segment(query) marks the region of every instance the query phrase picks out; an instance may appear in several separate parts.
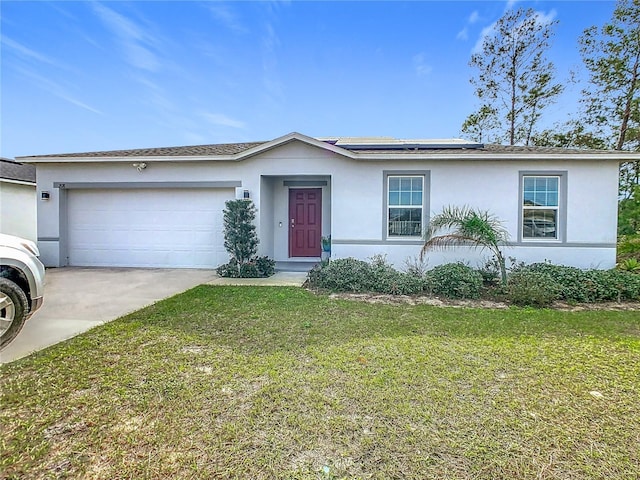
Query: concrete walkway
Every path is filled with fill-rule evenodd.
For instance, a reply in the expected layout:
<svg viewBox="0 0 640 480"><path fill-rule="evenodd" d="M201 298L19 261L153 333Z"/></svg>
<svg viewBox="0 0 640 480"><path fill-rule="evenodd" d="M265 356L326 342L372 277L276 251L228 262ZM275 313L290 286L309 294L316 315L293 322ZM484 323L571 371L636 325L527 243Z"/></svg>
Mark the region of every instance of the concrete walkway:
<svg viewBox="0 0 640 480"><path fill-rule="evenodd" d="M301 286L306 278L306 273L296 272L278 272L268 279L222 279L212 270L116 268L67 268L47 269L43 306L26 324L16 339L0 353L0 363L7 363L72 337L100 325L201 284L229 285Z"/></svg>

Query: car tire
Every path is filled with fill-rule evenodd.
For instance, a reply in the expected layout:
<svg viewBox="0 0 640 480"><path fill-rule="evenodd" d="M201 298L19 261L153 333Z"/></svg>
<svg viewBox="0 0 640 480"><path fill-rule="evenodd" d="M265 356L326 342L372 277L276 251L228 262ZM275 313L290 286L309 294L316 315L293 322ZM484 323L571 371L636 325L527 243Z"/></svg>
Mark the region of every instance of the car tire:
<svg viewBox="0 0 640 480"><path fill-rule="evenodd" d="M29 309L27 297L23 290L14 282L6 278L0 278L0 351L6 346L18 335L25 323Z"/></svg>

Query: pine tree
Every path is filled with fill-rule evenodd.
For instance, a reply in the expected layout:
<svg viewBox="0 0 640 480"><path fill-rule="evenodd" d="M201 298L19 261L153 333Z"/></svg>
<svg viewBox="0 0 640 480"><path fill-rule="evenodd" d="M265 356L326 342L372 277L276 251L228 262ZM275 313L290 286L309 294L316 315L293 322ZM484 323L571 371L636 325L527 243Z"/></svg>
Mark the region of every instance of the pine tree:
<svg viewBox="0 0 640 480"><path fill-rule="evenodd" d="M563 86L554 81L555 67L545 56L553 33L552 28L558 21L548 21L532 9L509 10L496 22L494 32L486 36L482 45L482 51L472 55L470 65L479 71L470 81L475 87L475 93L482 105L478 112L472 113L464 122L462 131L478 140L478 133L504 141L511 145L522 143L528 145L533 137L535 128L545 108L552 103L563 90Z"/></svg>
<svg viewBox="0 0 640 480"><path fill-rule="evenodd" d="M594 26L587 29L579 39L583 61L590 75L589 83L583 91L584 120L595 130L596 135L608 140L608 147L618 150L640 150L640 0L619 0L613 13L612 19L600 28ZM626 162L621 167L620 191L623 196L630 197L636 185L640 184L640 162Z"/></svg>

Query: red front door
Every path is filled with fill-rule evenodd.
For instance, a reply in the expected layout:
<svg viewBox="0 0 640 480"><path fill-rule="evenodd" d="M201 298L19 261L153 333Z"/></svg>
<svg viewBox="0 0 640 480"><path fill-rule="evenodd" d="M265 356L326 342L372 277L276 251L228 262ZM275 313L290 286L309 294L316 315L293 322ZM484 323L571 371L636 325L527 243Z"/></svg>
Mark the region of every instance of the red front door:
<svg viewBox="0 0 640 480"><path fill-rule="evenodd" d="M289 251L290 257L321 257L321 198L322 190L319 188L312 188L308 189L289 189Z"/></svg>

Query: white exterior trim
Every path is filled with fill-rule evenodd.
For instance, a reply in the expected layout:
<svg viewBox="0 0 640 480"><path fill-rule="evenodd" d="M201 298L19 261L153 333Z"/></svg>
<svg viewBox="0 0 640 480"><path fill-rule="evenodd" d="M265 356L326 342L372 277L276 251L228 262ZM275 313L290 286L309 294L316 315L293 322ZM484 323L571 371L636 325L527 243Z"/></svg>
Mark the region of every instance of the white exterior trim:
<svg viewBox="0 0 640 480"><path fill-rule="evenodd" d="M4 178L0 178L0 183L4 183L22 185L35 187L36 186L36 182L23 181Z"/></svg>

